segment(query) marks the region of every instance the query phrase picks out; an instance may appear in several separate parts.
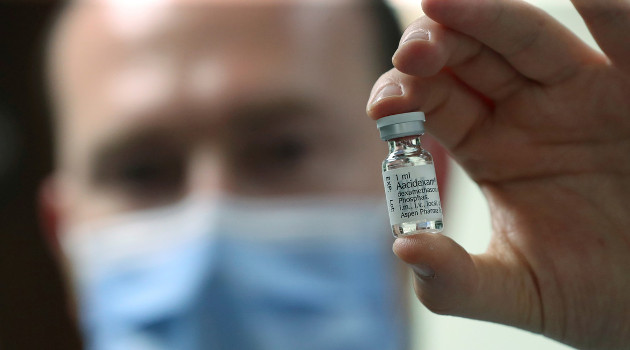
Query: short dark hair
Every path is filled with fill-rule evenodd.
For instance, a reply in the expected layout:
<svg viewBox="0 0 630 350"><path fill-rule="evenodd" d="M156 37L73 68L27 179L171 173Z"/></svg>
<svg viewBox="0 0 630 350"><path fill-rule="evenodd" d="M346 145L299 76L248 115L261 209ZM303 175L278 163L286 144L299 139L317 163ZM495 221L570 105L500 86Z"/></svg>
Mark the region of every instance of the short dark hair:
<svg viewBox="0 0 630 350"><path fill-rule="evenodd" d="M392 67L392 56L397 50L402 33L398 20L391 7L387 4L385 0L368 0L369 12L372 18L371 19L375 26L376 31L378 35L378 42L374 46L377 51L379 68L384 72Z"/></svg>

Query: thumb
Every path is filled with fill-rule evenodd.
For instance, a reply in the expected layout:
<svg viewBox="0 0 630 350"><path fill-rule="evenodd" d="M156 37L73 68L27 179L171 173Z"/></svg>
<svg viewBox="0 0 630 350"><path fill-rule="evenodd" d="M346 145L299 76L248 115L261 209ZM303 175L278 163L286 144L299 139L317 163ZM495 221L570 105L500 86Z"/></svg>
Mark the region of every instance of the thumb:
<svg viewBox="0 0 630 350"><path fill-rule="evenodd" d="M443 235L426 233L396 239L393 248L395 254L403 261L409 264L414 273L414 289L419 300L431 311L440 314L460 316L510 325L540 333L542 332L542 318L541 305L537 286L528 269L516 259L511 259L509 252L498 257L488 253L480 255L470 255L453 240Z"/></svg>

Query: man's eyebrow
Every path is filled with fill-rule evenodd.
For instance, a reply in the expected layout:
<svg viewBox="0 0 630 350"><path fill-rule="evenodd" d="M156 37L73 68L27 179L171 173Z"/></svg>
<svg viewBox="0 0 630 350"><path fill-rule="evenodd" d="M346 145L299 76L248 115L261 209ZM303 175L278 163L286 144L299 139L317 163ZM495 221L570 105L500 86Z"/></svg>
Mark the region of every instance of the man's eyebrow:
<svg viewBox="0 0 630 350"><path fill-rule="evenodd" d="M133 151L162 151L166 148L173 149L180 146L188 139L177 136L185 130L173 126L169 127L157 125L139 125L134 127L106 137L95 147L91 156L90 169L95 172L103 170L128 155ZM313 115L322 109L306 99L298 97L283 97L281 98L270 98L251 101L235 108L224 122L232 128L247 131L253 131L261 129L270 128L290 122L314 119ZM209 124L216 124L216 120L208 120ZM200 130L208 125L200 125Z"/></svg>

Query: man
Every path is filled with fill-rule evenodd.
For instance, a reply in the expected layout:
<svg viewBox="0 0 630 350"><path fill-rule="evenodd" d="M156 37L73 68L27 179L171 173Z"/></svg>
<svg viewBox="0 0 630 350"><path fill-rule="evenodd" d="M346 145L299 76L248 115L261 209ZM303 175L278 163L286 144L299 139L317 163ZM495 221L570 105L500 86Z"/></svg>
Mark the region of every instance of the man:
<svg viewBox="0 0 630 350"><path fill-rule="evenodd" d="M422 7L427 16L419 19L408 28L393 59L396 68L384 74L375 85L367 111L373 118L416 109L427 111L427 130L438 139L481 187L490 204L494 233L488 252L472 257L452 240L440 235L420 235L396 240L393 250L416 271L416 293L425 305L437 312L504 323L537 332L582 349L628 349L630 342L630 157L630 43L627 34L630 29L630 0L572 0L604 53L593 50L547 14L524 2L501 0L423 0Z"/></svg>
<svg viewBox="0 0 630 350"><path fill-rule="evenodd" d="M384 54L382 33L395 25L392 19L379 30L379 16L388 19L383 6L372 8L362 1L260 1L252 2L196 1L169 1L156 5L109 1L71 4L61 19L51 48L51 78L57 114L57 169L46 190L49 210L57 220L59 235L77 293L80 314L89 347L99 349L189 348L210 349L398 349L405 346L405 326L399 308L396 270L390 258L380 164L386 152L373 124L360 122L371 83L390 63L390 54Z"/></svg>

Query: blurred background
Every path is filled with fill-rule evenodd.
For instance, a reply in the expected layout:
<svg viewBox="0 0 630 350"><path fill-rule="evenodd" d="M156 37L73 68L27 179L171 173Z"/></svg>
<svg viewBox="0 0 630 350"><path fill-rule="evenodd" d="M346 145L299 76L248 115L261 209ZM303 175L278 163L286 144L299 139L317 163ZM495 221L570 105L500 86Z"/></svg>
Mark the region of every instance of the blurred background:
<svg viewBox="0 0 630 350"><path fill-rule="evenodd" d="M61 5L53 1L1 1L0 9L0 188L0 349L80 349L80 342L69 310L58 264L47 244L45 229L40 223L41 210L38 205L38 191L43 180L51 171L53 166L51 132L49 122L50 110L44 99L43 68L44 43L52 20ZM407 294L412 316L411 349L543 349L548 350L569 348L540 336L503 326L451 317L433 315L417 302L409 289ZM451 161L445 212L446 232L473 254L483 252L490 238L489 214L481 193L456 164ZM584 24L568 0L529 0L558 19L590 44L596 46ZM421 14L418 1L392 0L392 4L403 27Z"/></svg>
<svg viewBox="0 0 630 350"><path fill-rule="evenodd" d="M52 170L52 150L51 135L48 122L49 111L45 105L43 77L43 46L49 25L59 5L51 1L1 1L0 6L0 247L0 349L79 349L79 341L70 319L61 282L59 268L45 242L40 223L37 201L39 188L42 180Z"/></svg>

